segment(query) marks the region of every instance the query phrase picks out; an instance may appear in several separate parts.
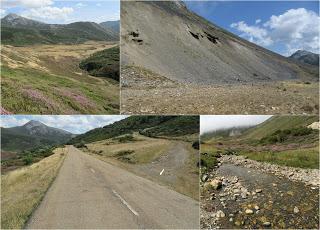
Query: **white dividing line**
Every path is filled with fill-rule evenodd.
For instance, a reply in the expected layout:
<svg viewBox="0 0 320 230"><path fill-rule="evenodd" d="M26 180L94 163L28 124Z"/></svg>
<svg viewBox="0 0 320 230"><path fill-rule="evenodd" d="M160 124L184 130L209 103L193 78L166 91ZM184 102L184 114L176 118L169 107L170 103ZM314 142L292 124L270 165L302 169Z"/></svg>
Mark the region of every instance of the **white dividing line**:
<svg viewBox="0 0 320 230"><path fill-rule="evenodd" d="M126 201L114 190L111 191L120 199L120 200L125 206L126 204L126 206L134 215L139 216L139 215Z"/></svg>
<svg viewBox="0 0 320 230"><path fill-rule="evenodd" d="M161 176L164 171L164 168L160 173Z"/></svg>
<svg viewBox="0 0 320 230"><path fill-rule="evenodd" d="M90 169L94 174L95 172L95 170L91 168Z"/></svg>

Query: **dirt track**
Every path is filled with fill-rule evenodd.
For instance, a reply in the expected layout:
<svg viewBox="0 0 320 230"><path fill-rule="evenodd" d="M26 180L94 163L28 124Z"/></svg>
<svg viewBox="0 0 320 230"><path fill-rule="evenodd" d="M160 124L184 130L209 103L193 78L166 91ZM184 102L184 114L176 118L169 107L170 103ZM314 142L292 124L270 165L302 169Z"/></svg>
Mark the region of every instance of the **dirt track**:
<svg viewBox="0 0 320 230"><path fill-rule="evenodd" d="M194 200L185 196L114 166L99 160L80 151L72 146L67 146L68 153L64 163L55 181L47 193L43 201L31 218L26 227L31 229L40 228L48 229L53 228L123 228L199 228L199 204Z"/></svg>

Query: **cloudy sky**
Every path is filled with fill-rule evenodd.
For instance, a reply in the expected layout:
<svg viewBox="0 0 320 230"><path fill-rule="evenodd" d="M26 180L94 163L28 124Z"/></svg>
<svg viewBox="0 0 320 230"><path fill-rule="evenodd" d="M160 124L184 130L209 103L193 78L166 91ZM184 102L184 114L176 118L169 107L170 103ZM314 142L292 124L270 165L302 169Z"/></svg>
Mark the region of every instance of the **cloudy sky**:
<svg viewBox="0 0 320 230"><path fill-rule="evenodd" d="M95 128L102 127L109 124L116 122L114 121L122 120L128 116L114 115L1 115L0 123L1 127L11 127L24 125L26 123L31 120L39 121L49 126L66 130L75 134L83 133Z"/></svg>
<svg viewBox="0 0 320 230"><path fill-rule="evenodd" d="M263 122L271 117L270 115L202 115L200 118L200 133L202 134L206 132L218 130L220 129L236 127L247 126L259 124Z"/></svg>
<svg viewBox="0 0 320 230"><path fill-rule="evenodd" d="M1 8L0 12L2 17L10 13L15 13L28 18L37 20L48 23L54 23L58 24L69 23L79 21L91 21L99 23L105 21L110 21L119 20L120 16L120 1L118 0L113 1L111 0L98 1L90 0L85 0L81 1L77 0L1 0Z"/></svg>
<svg viewBox="0 0 320 230"><path fill-rule="evenodd" d="M319 1L238 1L234 2L228 1L185 1L189 9L204 17L208 20L223 28L228 30L248 40L285 56L290 55L299 49L307 50L315 53L319 53L319 31L320 27L319 6Z"/></svg>

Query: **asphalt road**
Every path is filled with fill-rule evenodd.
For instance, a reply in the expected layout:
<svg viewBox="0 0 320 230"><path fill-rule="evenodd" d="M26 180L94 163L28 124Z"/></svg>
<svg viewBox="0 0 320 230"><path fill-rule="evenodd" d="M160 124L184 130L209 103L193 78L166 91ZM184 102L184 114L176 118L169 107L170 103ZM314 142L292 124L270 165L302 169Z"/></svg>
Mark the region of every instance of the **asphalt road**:
<svg viewBox="0 0 320 230"><path fill-rule="evenodd" d="M165 228L194 229L199 228L199 203L188 197L124 170L97 159L84 153L72 146L68 146L66 158L57 177L48 191L39 207L35 211L31 217L26 227L30 229L85 228L123 229L142 228Z"/></svg>

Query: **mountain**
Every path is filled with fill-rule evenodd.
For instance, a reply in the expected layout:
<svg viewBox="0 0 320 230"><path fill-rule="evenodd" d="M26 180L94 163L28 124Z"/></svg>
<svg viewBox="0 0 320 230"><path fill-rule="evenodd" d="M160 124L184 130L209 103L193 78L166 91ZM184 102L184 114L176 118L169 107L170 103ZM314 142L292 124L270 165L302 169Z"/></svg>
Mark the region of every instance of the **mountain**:
<svg viewBox="0 0 320 230"><path fill-rule="evenodd" d="M25 18L15 14L9 14L1 19L1 39L3 44L18 45L47 44L57 44L61 43L66 44L76 44L85 42L90 40L99 41L116 41L120 38L113 31L109 31L97 23L91 22L76 22L68 24L48 24Z"/></svg>
<svg viewBox="0 0 320 230"><path fill-rule="evenodd" d="M6 151L10 151L19 152L25 150L31 149L42 146L48 146L65 143L76 135L61 129L50 127L38 121L31 120L22 126L20 126L9 128L1 128L1 146L2 150Z"/></svg>
<svg viewBox="0 0 320 230"><path fill-rule="evenodd" d="M118 21L108 21L100 23L101 26L108 30L111 30L112 31L118 35L119 35L120 31L120 20L116 20Z"/></svg>
<svg viewBox="0 0 320 230"><path fill-rule="evenodd" d="M312 65L319 66L319 54L316 54L308 51L302 50L298 50L289 57L291 59L297 60L297 61L308 64Z"/></svg>
<svg viewBox="0 0 320 230"><path fill-rule="evenodd" d="M183 83L211 84L249 82L267 82L279 80L299 79L318 80L318 70L302 63L298 64L293 61L241 38L223 29L190 11L182 1L122 1L121 6L121 57L122 65L135 66L144 68L175 81Z"/></svg>
<svg viewBox="0 0 320 230"><path fill-rule="evenodd" d="M143 135L155 137L160 136L180 136L192 134L199 133L199 116L131 116L129 117L111 124L104 127L91 130L84 134L79 135L69 141L69 144L74 144L82 142L87 143L98 141L134 132L139 132Z"/></svg>
<svg viewBox="0 0 320 230"><path fill-rule="evenodd" d="M292 115L282 115L280 116L273 116L264 122L245 131L241 137L241 138L250 139L260 139L267 136L271 135L277 131L278 130L284 130L297 129L302 127L306 128L307 127L311 124L320 120L317 116Z"/></svg>

